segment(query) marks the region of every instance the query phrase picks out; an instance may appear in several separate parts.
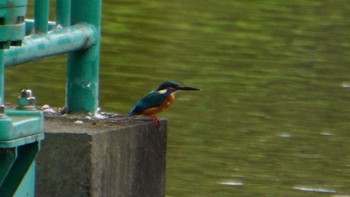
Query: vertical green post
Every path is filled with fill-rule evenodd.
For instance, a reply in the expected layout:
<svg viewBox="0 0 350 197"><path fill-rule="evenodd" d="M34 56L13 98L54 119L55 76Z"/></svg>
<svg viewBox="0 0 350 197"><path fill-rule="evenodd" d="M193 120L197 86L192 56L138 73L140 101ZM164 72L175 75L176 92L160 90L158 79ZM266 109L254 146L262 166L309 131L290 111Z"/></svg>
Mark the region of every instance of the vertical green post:
<svg viewBox="0 0 350 197"><path fill-rule="evenodd" d="M70 25L70 19L71 5L71 1L69 0L57 0L56 7L56 20L57 24L61 25L62 27L66 27Z"/></svg>
<svg viewBox="0 0 350 197"><path fill-rule="evenodd" d="M72 0L71 9L71 24L73 25L79 23L88 23L95 27L96 35L96 44L89 47L89 48L78 51L72 52L68 54L66 99L66 108L67 112L88 112L93 113L98 109L99 83L99 63L101 20L101 12L102 0Z"/></svg>
<svg viewBox="0 0 350 197"><path fill-rule="evenodd" d="M4 71L5 66L4 63L3 50L0 49L0 104L1 106L4 102L4 85L5 81L4 76L5 78L5 72L4 74L5 70Z"/></svg>
<svg viewBox="0 0 350 197"><path fill-rule="evenodd" d="M48 29L49 11L49 0L35 0L35 8L34 12L35 24L35 32L38 33L47 33Z"/></svg>

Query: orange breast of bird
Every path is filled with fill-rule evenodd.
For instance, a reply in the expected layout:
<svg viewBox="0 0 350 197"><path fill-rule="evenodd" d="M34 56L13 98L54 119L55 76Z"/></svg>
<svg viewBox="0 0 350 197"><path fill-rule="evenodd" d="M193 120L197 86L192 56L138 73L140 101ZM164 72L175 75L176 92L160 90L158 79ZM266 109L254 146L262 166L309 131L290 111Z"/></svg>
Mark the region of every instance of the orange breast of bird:
<svg viewBox="0 0 350 197"><path fill-rule="evenodd" d="M166 109L172 104L173 104L175 98L174 94L170 94L166 100L159 106L153 107L145 110L142 114L146 116L149 116L154 115L161 112L165 109Z"/></svg>

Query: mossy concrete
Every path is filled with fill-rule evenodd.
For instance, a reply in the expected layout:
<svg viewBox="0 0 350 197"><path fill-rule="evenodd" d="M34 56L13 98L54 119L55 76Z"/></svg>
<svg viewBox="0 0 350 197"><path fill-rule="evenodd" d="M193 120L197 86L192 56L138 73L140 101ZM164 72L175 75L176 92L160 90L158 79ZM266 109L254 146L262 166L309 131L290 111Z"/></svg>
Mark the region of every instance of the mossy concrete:
<svg viewBox="0 0 350 197"><path fill-rule="evenodd" d="M123 124L111 121L89 121L76 122L67 117L53 118L46 118L45 125L45 138L42 143L42 147L37 158L36 183L36 197L56 196L83 197L98 197L102 196L107 197L126 197L130 196L139 197L165 197L165 192L166 141L167 139L166 121L162 120L160 126L154 126L153 122L145 121L134 121L133 123Z"/></svg>

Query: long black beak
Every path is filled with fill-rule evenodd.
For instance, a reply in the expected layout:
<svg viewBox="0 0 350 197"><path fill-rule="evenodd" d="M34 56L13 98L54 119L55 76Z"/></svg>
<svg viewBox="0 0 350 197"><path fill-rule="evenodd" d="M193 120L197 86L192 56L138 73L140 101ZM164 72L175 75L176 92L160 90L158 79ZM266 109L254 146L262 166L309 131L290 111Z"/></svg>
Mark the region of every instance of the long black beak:
<svg viewBox="0 0 350 197"><path fill-rule="evenodd" d="M185 86L180 86L179 85L178 90L202 90L197 88Z"/></svg>

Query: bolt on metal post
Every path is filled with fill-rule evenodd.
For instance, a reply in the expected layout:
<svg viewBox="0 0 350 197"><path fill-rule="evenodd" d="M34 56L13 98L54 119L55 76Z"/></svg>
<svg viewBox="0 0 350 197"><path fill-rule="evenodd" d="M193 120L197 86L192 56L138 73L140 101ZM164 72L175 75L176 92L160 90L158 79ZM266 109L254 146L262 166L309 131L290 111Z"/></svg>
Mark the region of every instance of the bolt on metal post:
<svg viewBox="0 0 350 197"><path fill-rule="evenodd" d="M18 98L18 104L16 108L16 109L21 110L36 110L36 105L35 107L36 99L32 94L32 90L28 89L24 89L21 91L21 95Z"/></svg>

